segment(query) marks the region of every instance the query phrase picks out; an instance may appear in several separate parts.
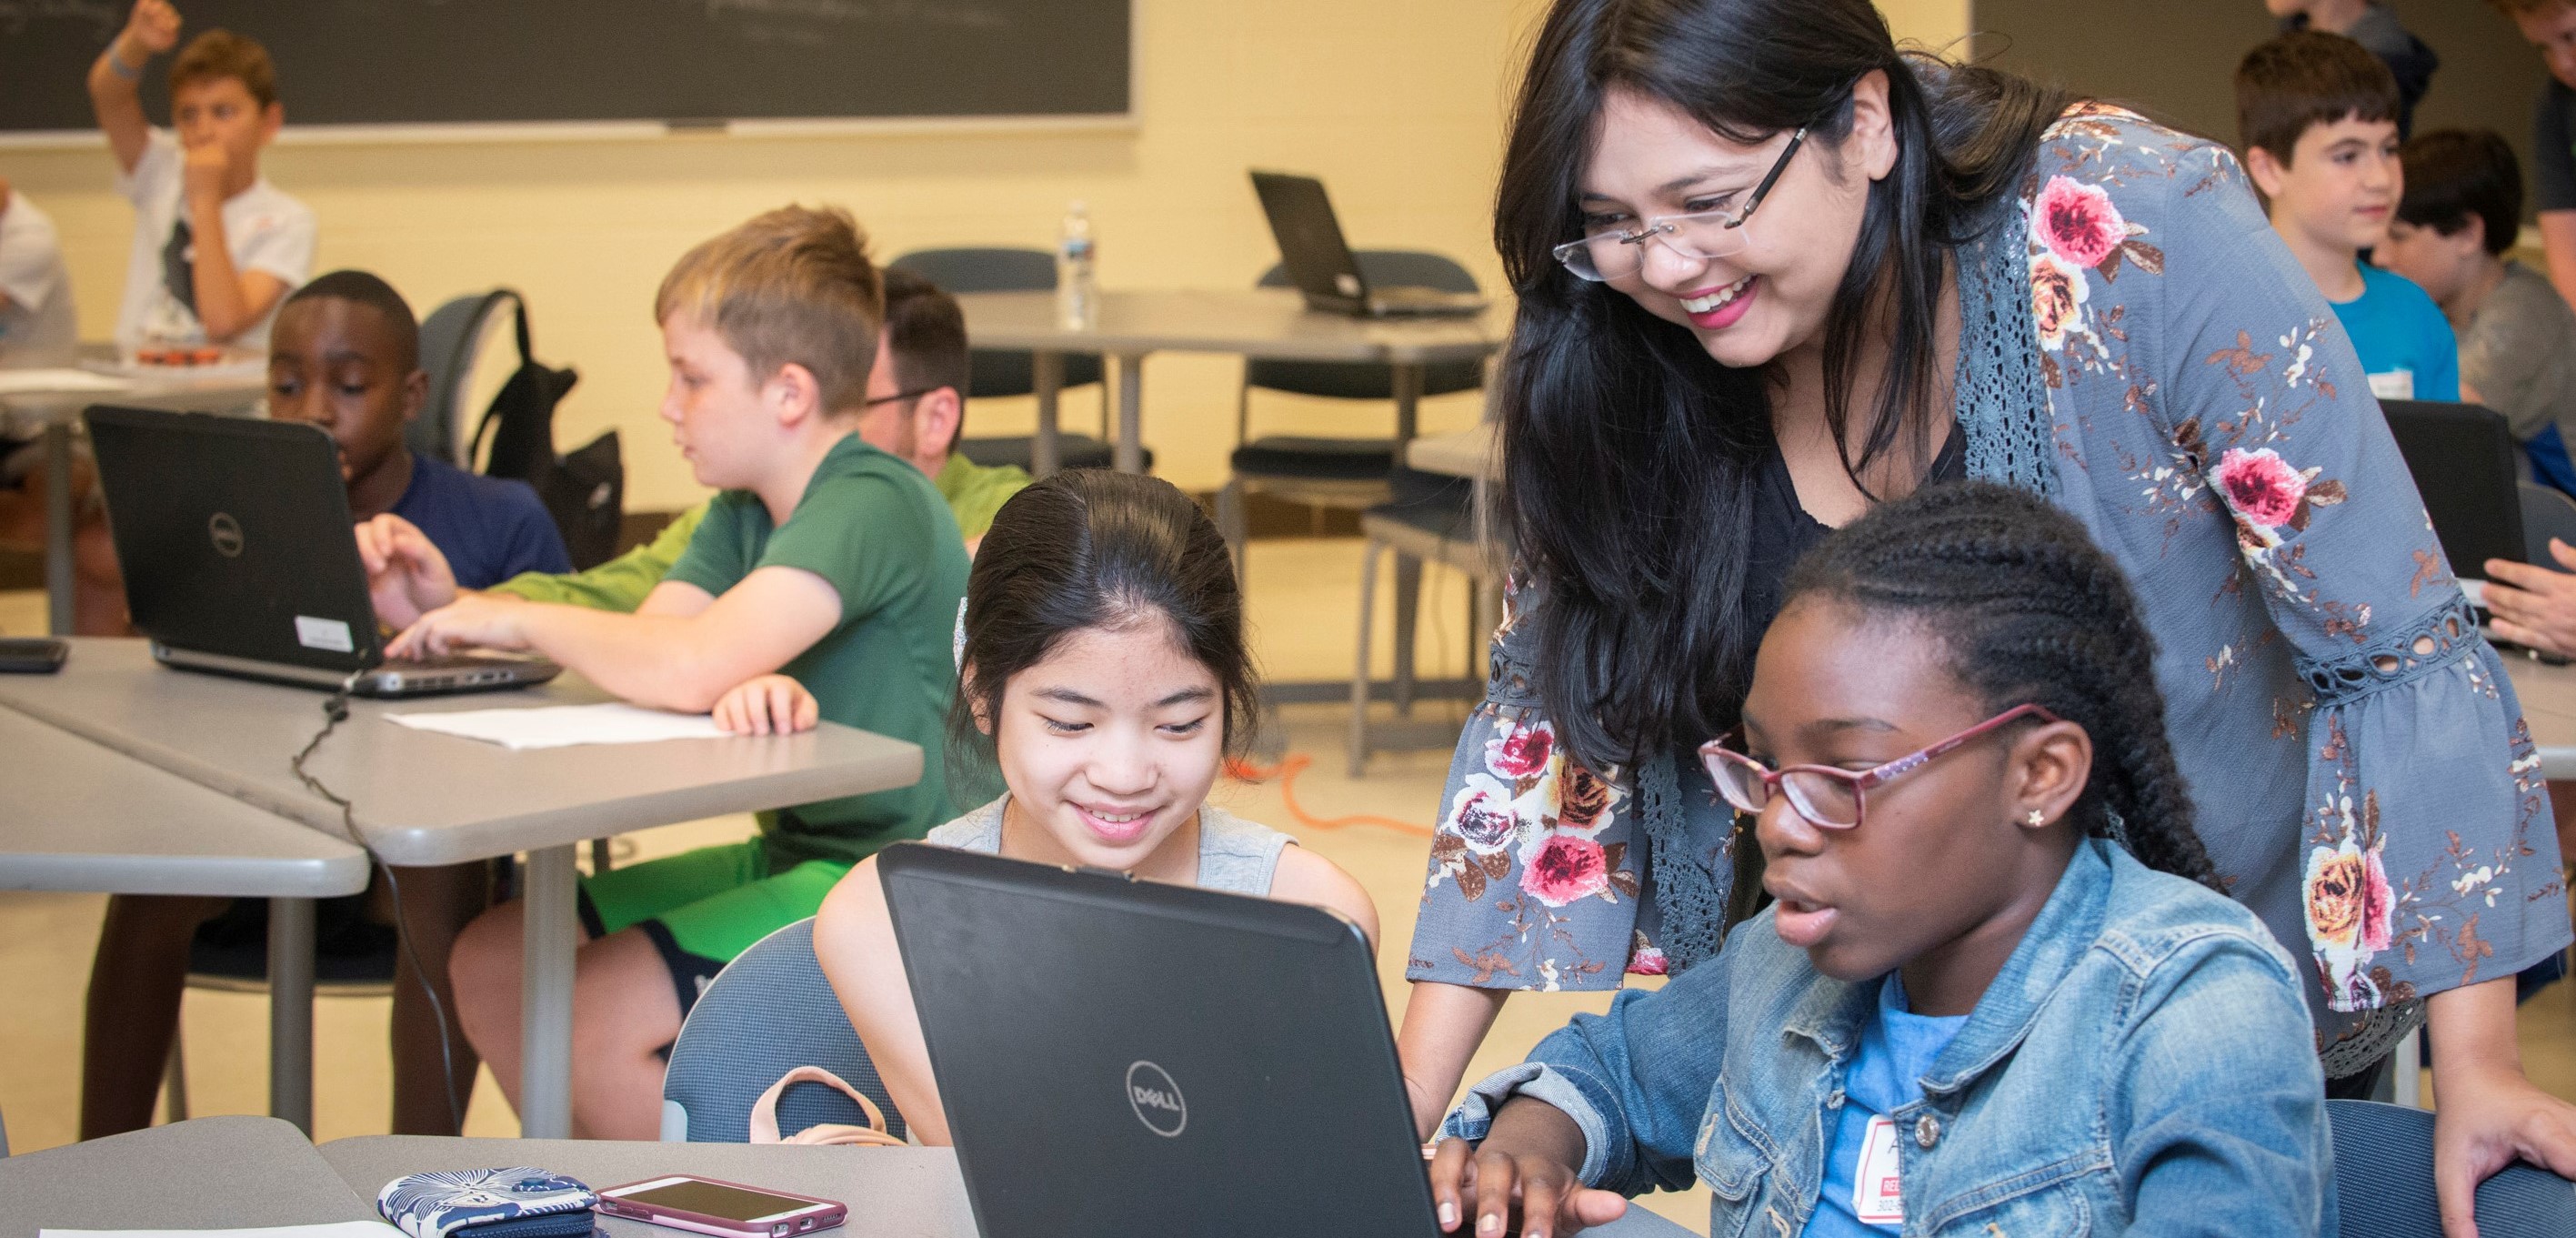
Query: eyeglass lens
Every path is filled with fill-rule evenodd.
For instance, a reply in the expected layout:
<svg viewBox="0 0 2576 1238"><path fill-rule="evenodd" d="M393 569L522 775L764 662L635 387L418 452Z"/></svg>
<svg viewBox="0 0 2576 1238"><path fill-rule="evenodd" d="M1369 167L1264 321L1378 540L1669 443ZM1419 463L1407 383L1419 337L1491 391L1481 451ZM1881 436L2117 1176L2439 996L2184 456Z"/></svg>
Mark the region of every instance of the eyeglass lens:
<svg viewBox="0 0 2576 1238"><path fill-rule="evenodd" d="M1800 816L1815 825L1848 828L1857 824L1859 813L1859 792L1851 783L1810 771L1792 770L1779 776L1780 787ZM1718 792L1732 805L1747 814L1758 815L1768 807L1770 787L1749 759L1729 753L1707 763Z"/></svg>

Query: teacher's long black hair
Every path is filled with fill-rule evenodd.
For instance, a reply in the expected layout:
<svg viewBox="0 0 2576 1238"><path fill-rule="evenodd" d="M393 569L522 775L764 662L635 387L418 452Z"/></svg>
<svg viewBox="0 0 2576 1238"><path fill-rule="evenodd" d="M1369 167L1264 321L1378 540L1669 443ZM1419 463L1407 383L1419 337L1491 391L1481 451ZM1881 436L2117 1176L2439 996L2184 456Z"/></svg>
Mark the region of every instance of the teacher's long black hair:
<svg viewBox="0 0 2576 1238"><path fill-rule="evenodd" d="M1670 103L1730 141L1751 144L1802 125L1829 161L1853 126L1851 86L1872 70L1885 71L1899 158L1871 188L1858 245L1825 326L1823 361L1830 427L1855 475L1908 432L1926 432L1940 387L1935 334L1945 261L1979 209L2011 189L2066 96L2010 75L1900 53L1870 0L1559 0L1541 28L1515 109L1497 198L1495 239L1519 307L1498 390L1509 517L1522 561L1546 599L1522 621L1534 626L1537 685L1559 735L1588 766L1606 769L1675 743L1697 743L1734 725L1760 635L1743 607L1751 486L1771 441L1765 373L1720 366L1688 331L1660 320L1608 285L1578 280L1554 261L1552 247L1583 235L1576 186L1606 93L1620 87ZM1885 390L1872 408L1853 410L1847 391L1865 332L1889 332Z"/></svg>

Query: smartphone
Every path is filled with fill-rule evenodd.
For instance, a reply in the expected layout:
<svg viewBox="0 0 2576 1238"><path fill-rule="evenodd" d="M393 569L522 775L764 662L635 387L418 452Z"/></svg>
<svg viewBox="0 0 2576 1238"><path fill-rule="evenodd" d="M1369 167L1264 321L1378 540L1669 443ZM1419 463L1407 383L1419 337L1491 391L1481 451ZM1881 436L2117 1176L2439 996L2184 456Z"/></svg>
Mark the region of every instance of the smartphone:
<svg viewBox="0 0 2576 1238"><path fill-rule="evenodd" d="M53 673L59 671L66 661L69 647L65 640L50 638L0 638L0 673Z"/></svg>
<svg viewBox="0 0 2576 1238"><path fill-rule="evenodd" d="M670 1175L599 1191L597 1213L728 1238L782 1238L834 1228L844 1223L847 1210L844 1204L688 1175Z"/></svg>

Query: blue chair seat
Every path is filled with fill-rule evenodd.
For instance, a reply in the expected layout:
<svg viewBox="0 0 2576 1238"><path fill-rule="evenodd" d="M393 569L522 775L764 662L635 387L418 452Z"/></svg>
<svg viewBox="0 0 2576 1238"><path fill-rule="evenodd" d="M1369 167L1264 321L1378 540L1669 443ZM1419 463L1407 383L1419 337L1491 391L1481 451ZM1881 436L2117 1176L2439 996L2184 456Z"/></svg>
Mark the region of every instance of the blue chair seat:
<svg viewBox="0 0 2576 1238"><path fill-rule="evenodd" d="M1230 454L1231 467L1237 475L1324 481L1384 481L1396 467L1396 450L1391 440L1325 438L1294 436L1268 436L1245 443Z"/></svg>
<svg viewBox="0 0 2576 1238"><path fill-rule="evenodd" d="M957 451L979 467L1015 466L1033 473L1034 436L995 436L964 439L958 442ZM1060 432L1058 436L1059 466L1066 469L1096 468L1105 469L1113 466L1114 446L1089 435ZM1143 470L1151 473L1155 455L1149 447L1142 450Z"/></svg>
<svg viewBox="0 0 2576 1238"><path fill-rule="evenodd" d="M2326 1102L2332 1141L2341 1238L2399 1238L2442 1233L2433 1176L2433 1115L2426 1111L2370 1101L2330 1100ZM2576 1233L2576 1183L2519 1161L2480 1184L2474 1199L2481 1238L2538 1238Z"/></svg>
<svg viewBox="0 0 2576 1238"><path fill-rule="evenodd" d="M892 1135L903 1137L905 1125L814 954L812 918L787 925L752 945L720 971L692 1007L670 1051L664 1084L663 1141L748 1143L750 1108L762 1093L797 1066L818 1066L840 1077L883 1108ZM777 1110L780 1131L786 1135L822 1123L866 1125L865 1111L829 1086L806 1084L782 1093Z"/></svg>

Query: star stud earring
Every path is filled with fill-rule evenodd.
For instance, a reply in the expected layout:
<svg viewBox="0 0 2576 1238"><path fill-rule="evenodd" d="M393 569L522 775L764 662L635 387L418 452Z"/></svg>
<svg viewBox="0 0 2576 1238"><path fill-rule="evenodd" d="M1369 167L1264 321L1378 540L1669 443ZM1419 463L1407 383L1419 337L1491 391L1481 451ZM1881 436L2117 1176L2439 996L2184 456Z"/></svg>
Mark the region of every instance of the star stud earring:
<svg viewBox="0 0 2576 1238"><path fill-rule="evenodd" d="M2032 827L2039 827L2046 824L2046 818L2042 810L2034 808L2027 814L2026 821Z"/></svg>

